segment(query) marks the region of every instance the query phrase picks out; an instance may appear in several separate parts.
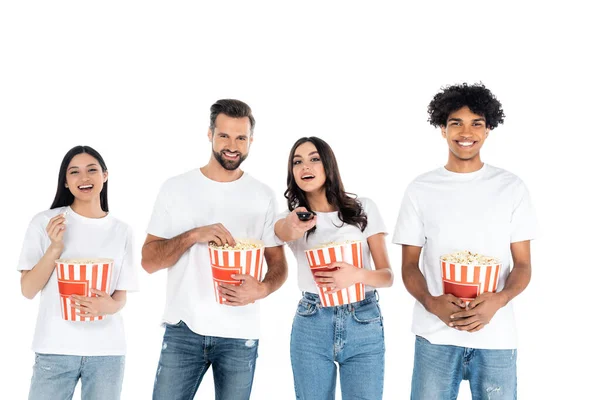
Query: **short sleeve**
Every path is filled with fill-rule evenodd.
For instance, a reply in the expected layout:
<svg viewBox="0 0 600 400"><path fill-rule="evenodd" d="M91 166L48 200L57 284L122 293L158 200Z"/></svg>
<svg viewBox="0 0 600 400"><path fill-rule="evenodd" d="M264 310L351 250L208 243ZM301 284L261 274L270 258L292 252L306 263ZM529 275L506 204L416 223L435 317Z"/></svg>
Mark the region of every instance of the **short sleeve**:
<svg viewBox="0 0 600 400"><path fill-rule="evenodd" d="M265 244L265 247L273 247L280 246L284 244L275 234L274 228L277 221L277 202L274 194L270 194L269 203L265 217L263 232L261 239Z"/></svg>
<svg viewBox="0 0 600 400"><path fill-rule="evenodd" d="M531 200L528 189L523 182L520 182L515 192L515 198L513 210L511 217L511 243L535 239L537 232L537 218Z"/></svg>
<svg viewBox="0 0 600 400"><path fill-rule="evenodd" d="M418 205L415 200L415 196L412 189L412 185L409 185L403 198L396 224L392 242L396 244L409 245L423 247L426 241L423 220L420 215Z"/></svg>
<svg viewBox="0 0 600 400"><path fill-rule="evenodd" d="M134 262L133 245L133 234L132 229L128 227L121 268L115 290L135 291L139 290L138 271Z"/></svg>
<svg viewBox="0 0 600 400"><path fill-rule="evenodd" d="M155 202L151 218L146 232L151 235L167 239L170 239L178 234L174 233L172 227L172 218L169 212L169 198L168 194L167 183L162 185L162 186Z"/></svg>
<svg viewBox="0 0 600 400"><path fill-rule="evenodd" d="M17 268L18 271L32 270L34 267L44 255L47 247L47 234L43 226L43 222L39 215L32 219L29 225L26 232Z"/></svg>
<svg viewBox="0 0 600 400"><path fill-rule="evenodd" d="M387 234L387 230L383 219L379 210L377 206L371 199L365 198L359 199L368 219L366 228L364 232L363 231L365 237L368 238L373 235L381 233Z"/></svg>

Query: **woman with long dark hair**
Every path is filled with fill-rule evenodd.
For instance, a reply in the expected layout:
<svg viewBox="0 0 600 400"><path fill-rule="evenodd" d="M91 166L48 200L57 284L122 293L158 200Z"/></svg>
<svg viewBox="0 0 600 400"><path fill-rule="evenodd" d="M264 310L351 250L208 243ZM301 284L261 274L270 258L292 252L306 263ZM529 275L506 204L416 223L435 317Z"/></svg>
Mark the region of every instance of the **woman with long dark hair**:
<svg viewBox="0 0 600 400"><path fill-rule="evenodd" d="M64 157L59 171L57 191L50 209L37 214L32 220L27 231L18 266L21 276L21 288L24 296L32 300L41 291L39 310L33 344L35 356L29 399L71 399L77 383L81 378L81 399L120 399L125 357L125 336L122 318L119 312L125 304L127 290L137 290L137 276L132 259L132 229L108 213L108 172L104 160L96 150L87 146L78 146L71 149ZM63 306L59 286L55 260L66 259L85 261L100 258L113 260L112 275L105 273L109 292L93 289L86 293L72 294L69 298L74 311L69 311L72 320L65 319L62 313L71 307ZM81 285L87 285L80 275Z"/></svg>
<svg viewBox="0 0 600 400"><path fill-rule="evenodd" d="M385 242L385 226L375 203L367 198L357 198L345 191L333 151L327 143L316 137L306 137L298 140L293 146L289 155L286 194L289 213L280 217L275 226L276 235L288 244L297 259L298 267L298 284L304 295L298 305L291 333L291 358L297 399L324 400L334 399L338 364L340 371L341 392L344 399L382 399L385 351L382 318L374 288L392 286L393 274L390 268ZM334 262L326 266L329 271L312 273L304 251L331 243L362 242L362 269L345 262ZM324 295L336 293L357 283L365 284L365 300L340 305L322 304L318 293L320 288L326 288ZM371 256L375 267L371 267Z"/></svg>

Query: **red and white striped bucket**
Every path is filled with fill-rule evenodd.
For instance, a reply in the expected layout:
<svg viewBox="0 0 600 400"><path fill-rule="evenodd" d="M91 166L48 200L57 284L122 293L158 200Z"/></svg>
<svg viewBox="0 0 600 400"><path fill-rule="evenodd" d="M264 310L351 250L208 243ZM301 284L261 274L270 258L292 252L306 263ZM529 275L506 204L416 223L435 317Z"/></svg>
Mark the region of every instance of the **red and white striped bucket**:
<svg viewBox="0 0 600 400"><path fill-rule="evenodd" d="M330 264L334 262L345 262L358 268L363 268L363 255L361 242L354 242L352 243L342 244L326 247L306 250L305 253L314 278L314 273L321 271L332 271L336 268L330 268ZM345 288L331 294L325 294L325 291L329 289L328 287L318 287L321 304L325 307L335 306L357 302L365 299L365 286L361 283L357 283L347 288Z"/></svg>
<svg viewBox="0 0 600 400"><path fill-rule="evenodd" d="M73 307L73 303L70 298L71 294L92 297L91 288L103 291L109 294L114 263L112 259L93 259L89 260L75 259L59 259L55 261L55 266L57 274L62 316L64 320L73 321L93 321L102 320L104 316L84 316L76 315L77 310Z"/></svg>
<svg viewBox="0 0 600 400"><path fill-rule="evenodd" d="M220 304L226 303L226 299L221 296L218 287L224 283L240 286L241 281L231 278L231 274L244 274L251 275L259 281L262 281L262 269L264 257L264 244L261 240L247 239L237 239L235 240L247 243L252 243L260 247L243 250L231 250L216 248L209 246L210 261L212 269L214 293L216 301Z"/></svg>
<svg viewBox="0 0 600 400"><path fill-rule="evenodd" d="M466 265L440 260L444 294L452 294L457 297L468 303L484 292L496 292L501 264L481 265Z"/></svg>

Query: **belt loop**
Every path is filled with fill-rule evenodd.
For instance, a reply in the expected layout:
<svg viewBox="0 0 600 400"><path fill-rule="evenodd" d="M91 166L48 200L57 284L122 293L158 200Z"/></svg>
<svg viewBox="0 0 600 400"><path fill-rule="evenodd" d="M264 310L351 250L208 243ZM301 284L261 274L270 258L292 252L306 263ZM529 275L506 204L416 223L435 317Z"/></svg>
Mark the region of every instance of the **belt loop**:
<svg viewBox="0 0 600 400"><path fill-rule="evenodd" d="M379 301L380 296L379 298L379 292L376 290L374 290L375 296L378 303Z"/></svg>

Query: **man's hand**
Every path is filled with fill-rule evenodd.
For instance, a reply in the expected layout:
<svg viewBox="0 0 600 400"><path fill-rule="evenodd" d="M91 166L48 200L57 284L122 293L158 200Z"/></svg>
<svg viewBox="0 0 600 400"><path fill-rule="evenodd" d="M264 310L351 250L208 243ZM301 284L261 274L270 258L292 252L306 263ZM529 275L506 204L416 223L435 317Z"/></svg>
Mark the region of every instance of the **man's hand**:
<svg viewBox="0 0 600 400"><path fill-rule="evenodd" d="M506 305L508 300L502 292L495 293L489 292L484 292L468 304L464 311L457 312L450 316L451 322L450 326L462 331L475 332L480 330L491 321L497 310Z"/></svg>
<svg viewBox="0 0 600 400"><path fill-rule="evenodd" d="M235 241L233 237L229 231L220 223L209 225L196 228L194 231L196 242L201 243L205 243L214 242L218 246L223 246L227 244L232 247L235 246Z"/></svg>
<svg viewBox="0 0 600 400"><path fill-rule="evenodd" d="M425 305L427 310L435 315L447 325L452 327L451 323L454 323L459 317L451 319L451 315L456 315L465 309L465 302L451 294L446 294L439 296L433 296L429 297Z"/></svg>
<svg viewBox="0 0 600 400"><path fill-rule="evenodd" d="M221 284L218 289L221 295L225 298L226 302L224 304L232 306L243 306L254 302L267 296L267 288L260 282L250 275L240 274L233 274L231 278L242 281L241 285L238 286L230 284Z"/></svg>

